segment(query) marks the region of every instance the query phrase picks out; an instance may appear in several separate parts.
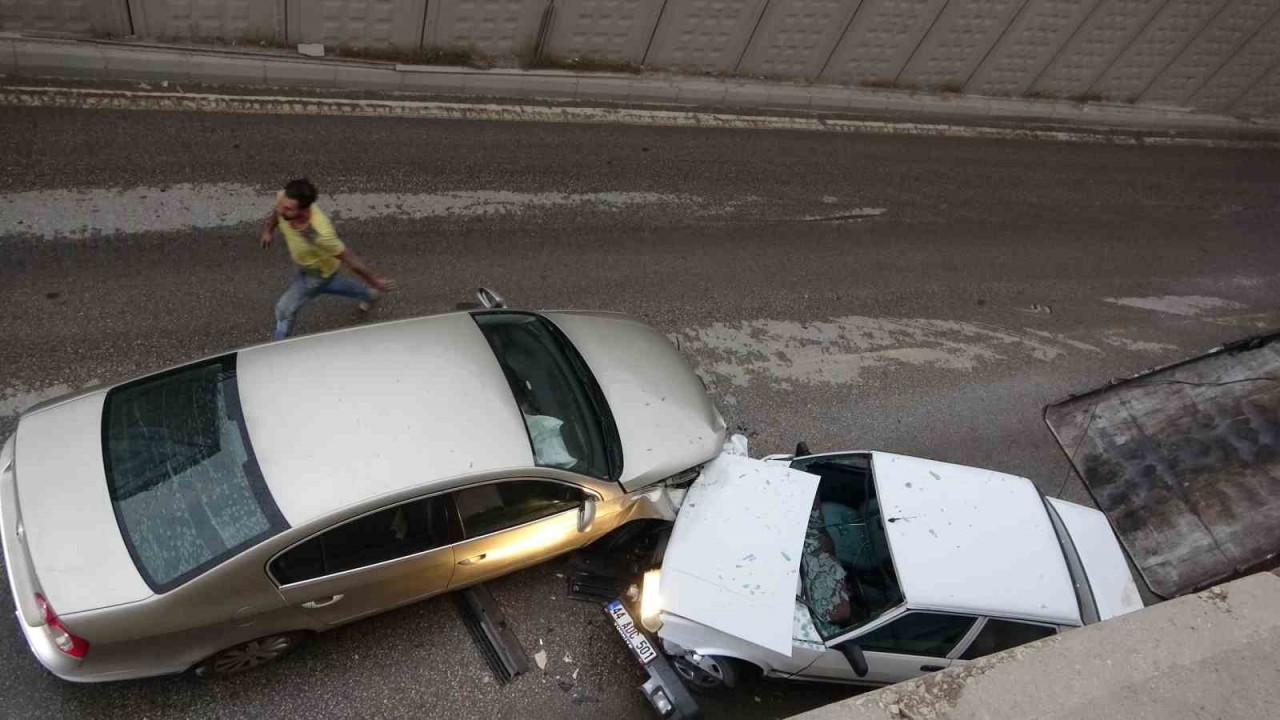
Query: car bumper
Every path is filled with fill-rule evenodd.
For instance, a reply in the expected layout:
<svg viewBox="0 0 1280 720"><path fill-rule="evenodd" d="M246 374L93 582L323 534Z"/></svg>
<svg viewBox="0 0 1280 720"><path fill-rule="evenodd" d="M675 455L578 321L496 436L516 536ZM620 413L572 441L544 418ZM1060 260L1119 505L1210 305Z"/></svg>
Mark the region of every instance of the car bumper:
<svg viewBox="0 0 1280 720"><path fill-rule="evenodd" d="M64 680L76 682L89 682L100 678L86 677L81 671L81 661L58 650L44 625L32 627L26 623L19 612L14 614L31 651L45 668L54 675Z"/></svg>
<svg viewBox="0 0 1280 720"><path fill-rule="evenodd" d="M618 599L604 605L604 612L619 632L632 655L641 665L650 678L640 688L659 717L671 720L685 720L700 717L700 710L666 655L661 652L658 640L632 620L633 616L622 600ZM651 653L640 651L636 648L646 646L651 649Z"/></svg>

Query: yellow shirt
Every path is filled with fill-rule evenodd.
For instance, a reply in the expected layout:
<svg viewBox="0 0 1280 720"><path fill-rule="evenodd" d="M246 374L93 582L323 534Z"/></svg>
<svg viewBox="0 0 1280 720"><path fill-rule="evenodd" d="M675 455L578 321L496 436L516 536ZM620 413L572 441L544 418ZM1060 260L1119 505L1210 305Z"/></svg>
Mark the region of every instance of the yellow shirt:
<svg viewBox="0 0 1280 720"><path fill-rule="evenodd" d="M278 225L284 236L290 254L294 261L305 271L318 274L326 278L331 276L341 267L341 262L336 256L344 252L345 246L339 238L330 220L314 203L310 208L310 219L308 225L301 229L294 228L284 217L279 217Z"/></svg>

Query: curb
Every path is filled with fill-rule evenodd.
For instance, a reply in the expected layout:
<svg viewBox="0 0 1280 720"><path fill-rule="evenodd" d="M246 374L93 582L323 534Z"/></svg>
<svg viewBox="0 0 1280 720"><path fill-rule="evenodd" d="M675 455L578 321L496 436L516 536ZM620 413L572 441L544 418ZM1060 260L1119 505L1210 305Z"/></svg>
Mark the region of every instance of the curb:
<svg viewBox="0 0 1280 720"><path fill-rule="evenodd" d="M0 32L0 73L11 77L185 83L265 88L390 92L418 95L512 100L617 104L737 112L760 111L810 115L852 115L885 118L944 119L951 123L998 123L1031 127L1049 125L1108 131L1209 134L1215 137L1253 136L1273 141L1280 133L1280 117L1250 120L1178 109L1150 108L1116 104L908 93L903 91L658 74L634 75L556 70L479 69L352 60L312 59L271 51L232 50L27 36Z"/></svg>
<svg viewBox="0 0 1280 720"><path fill-rule="evenodd" d="M1016 139L1139 146L1180 146L1280 150L1280 139L1267 140L1153 135L1072 129L1029 128L774 115L755 115L626 107L602 107L346 98L139 91L56 87L10 86L0 86L0 106L127 110L189 111L253 114L288 114L452 120L525 122L760 130L788 130L987 139Z"/></svg>

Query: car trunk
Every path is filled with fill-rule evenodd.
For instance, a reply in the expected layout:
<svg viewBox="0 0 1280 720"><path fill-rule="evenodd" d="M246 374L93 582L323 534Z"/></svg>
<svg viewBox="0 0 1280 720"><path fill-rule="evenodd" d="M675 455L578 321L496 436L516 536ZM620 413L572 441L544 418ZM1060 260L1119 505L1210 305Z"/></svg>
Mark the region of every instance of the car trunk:
<svg viewBox="0 0 1280 720"><path fill-rule="evenodd" d="M106 484L101 445L101 416L105 391L84 396L23 416L17 429L12 472L12 509L8 491L5 495L5 544L10 554L16 554L10 543L22 548L31 562L25 576L13 581L16 600L24 620L31 626L44 622L30 596L39 590L60 615L137 601L153 594L140 575L121 536Z"/></svg>
<svg viewBox="0 0 1280 720"><path fill-rule="evenodd" d="M1141 609L1143 604L1122 550L1103 513L1093 509L1049 497L1048 502L1052 505L1065 527L1085 573L1100 621Z"/></svg>
<svg viewBox="0 0 1280 720"><path fill-rule="evenodd" d="M1246 573L1276 565L1280 543L1280 409L1280 333L1243 340L1179 363L1150 371L1046 407L1045 420L1151 590L1164 598L1186 594Z"/></svg>

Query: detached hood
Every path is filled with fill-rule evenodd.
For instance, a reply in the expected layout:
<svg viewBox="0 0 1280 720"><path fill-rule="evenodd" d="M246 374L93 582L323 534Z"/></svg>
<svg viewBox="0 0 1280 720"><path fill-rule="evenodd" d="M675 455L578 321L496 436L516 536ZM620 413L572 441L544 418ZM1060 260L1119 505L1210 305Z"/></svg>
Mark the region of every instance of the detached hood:
<svg viewBox="0 0 1280 720"><path fill-rule="evenodd" d="M623 469L620 482L629 492L705 462L717 455L725 437L725 424L696 374L672 342L654 329L624 315L600 313L552 312L542 313L565 333L586 361L607 399L623 446Z"/></svg>
<svg viewBox="0 0 1280 720"><path fill-rule="evenodd" d="M782 465L723 454L708 464L689 490L673 528L661 569L660 591L662 612L674 614L790 657L791 653L794 610L802 547L808 518L820 478Z"/></svg>
<svg viewBox="0 0 1280 720"><path fill-rule="evenodd" d="M17 428L13 468L16 481L17 514L23 525L23 536L37 585L60 615L137 601L152 595L133 562L121 534L108 493L101 442L101 420L105 394L103 390L24 415ZM40 621L27 613L35 609L22 606L24 618L31 625Z"/></svg>
<svg viewBox="0 0 1280 720"><path fill-rule="evenodd" d="M1242 340L1188 360L1134 376L1046 407L1046 422L1153 593L1168 598L1183 595L1273 565L1280 546L1280 457L1276 450L1280 424L1280 333Z"/></svg>

